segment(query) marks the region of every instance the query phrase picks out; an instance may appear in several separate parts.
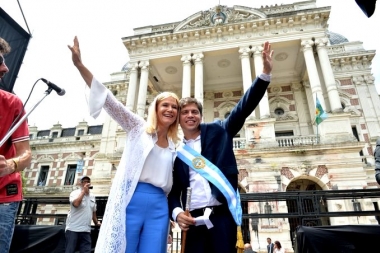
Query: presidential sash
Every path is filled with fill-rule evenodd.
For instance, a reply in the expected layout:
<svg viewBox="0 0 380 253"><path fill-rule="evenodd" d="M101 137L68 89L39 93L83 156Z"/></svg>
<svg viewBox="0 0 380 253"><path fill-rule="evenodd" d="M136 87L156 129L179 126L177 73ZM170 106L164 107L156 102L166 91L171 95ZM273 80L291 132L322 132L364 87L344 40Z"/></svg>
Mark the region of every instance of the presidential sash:
<svg viewBox="0 0 380 253"><path fill-rule="evenodd" d="M207 159L190 147L184 144L177 149L177 156L184 162L192 169L214 185L220 190L226 199L228 204L228 207L237 225L240 226L242 222L242 211L240 201L240 196L238 190L235 192L233 188L223 173L219 170L220 169Z"/></svg>

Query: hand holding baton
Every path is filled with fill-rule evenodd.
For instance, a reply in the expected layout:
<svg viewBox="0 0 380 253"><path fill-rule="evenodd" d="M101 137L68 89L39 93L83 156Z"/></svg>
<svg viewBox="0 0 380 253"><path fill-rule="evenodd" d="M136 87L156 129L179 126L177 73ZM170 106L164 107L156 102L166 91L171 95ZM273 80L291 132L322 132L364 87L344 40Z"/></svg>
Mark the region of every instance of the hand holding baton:
<svg viewBox="0 0 380 253"><path fill-rule="evenodd" d="M189 186L187 189L187 195L185 211L185 215L188 216L189 216L189 212L191 199L191 194L192 190ZM183 253L185 252L185 248L186 240L187 231L183 231L182 233L181 244L181 253Z"/></svg>

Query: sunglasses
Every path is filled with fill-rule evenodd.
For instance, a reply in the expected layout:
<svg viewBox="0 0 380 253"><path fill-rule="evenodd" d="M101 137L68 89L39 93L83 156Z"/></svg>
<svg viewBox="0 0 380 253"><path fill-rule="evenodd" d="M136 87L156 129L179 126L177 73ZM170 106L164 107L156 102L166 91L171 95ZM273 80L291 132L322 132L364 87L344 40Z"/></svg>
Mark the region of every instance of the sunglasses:
<svg viewBox="0 0 380 253"><path fill-rule="evenodd" d="M1 54L0 57L0 67L4 62L5 64L5 60L3 56Z"/></svg>

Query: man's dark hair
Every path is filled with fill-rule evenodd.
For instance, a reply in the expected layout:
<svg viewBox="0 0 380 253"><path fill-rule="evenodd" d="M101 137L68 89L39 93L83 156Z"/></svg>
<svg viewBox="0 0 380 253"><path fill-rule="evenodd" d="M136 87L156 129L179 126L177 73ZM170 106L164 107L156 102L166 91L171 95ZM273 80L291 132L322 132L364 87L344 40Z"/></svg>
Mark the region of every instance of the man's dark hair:
<svg viewBox="0 0 380 253"><path fill-rule="evenodd" d="M179 103L180 109L181 109L185 106L189 104L196 104L201 115L203 115L203 107L201 103L195 98L190 97L187 97L180 99Z"/></svg>

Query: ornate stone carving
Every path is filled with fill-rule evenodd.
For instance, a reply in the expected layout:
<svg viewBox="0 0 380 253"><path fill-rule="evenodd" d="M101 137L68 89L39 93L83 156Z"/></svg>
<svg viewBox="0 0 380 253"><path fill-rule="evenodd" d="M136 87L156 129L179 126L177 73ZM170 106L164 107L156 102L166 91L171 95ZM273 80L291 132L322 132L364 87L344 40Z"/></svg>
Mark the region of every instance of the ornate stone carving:
<svg viewBox="0 0 380 253"><path fill-rule="evenodd" d="M353 76L352 78L354 85L360 85L364 84L364 80L363 76Z"/></svg>
<svg viewBox="0 0 380 253"><path fill-rule="evenodd" d="M301 43L302 49L304 52L308 50L312 50L314 43L314 41L310 40L303 40Z"/></svg>
<svg viewBox="0 0 380 253"><path fill-rule="evenodd" d="M214 93L212 92L205 92L204 99L211 100L215 99L214 98Z"/></svg>
<svg viewBox="0 0 380 253"><path fill-rule="evenodd" d="M361 111L360 111L353 106L351 105L349 105L345 107L343 111L347 113L349 113L354 116L361 116Z"/></svg>
<svg viewBox="0 0 380 253"><path fill-rule="evenodd" d="M274 57L275 59L275 60L279 61L283 61L287 59L288 58L288 54L284 52L282 52L278 54Z"/></svg>
<svg viewBox="0 0 380 253"><path fill-rule="evenodd" d="M364 79L367 84L374 84L374 82L375 78L371 75L368 75L364 76Z"/></svg>
<svg viewBox="0 0 380 253"><path fill-rule="evenodd" d="M302 83L298 82L295 82L291 84L291 87L293 91L302 91L303 89L303 87Z"/></svg>
<svg viewBox="0 0 380 253"><path fill-rule="evenodd" d="M329 40L327 39L329 38L319 38L315 40L315 45L318 47L325 47L327 44Z"/></svg>
<svg viewBox="0 0 380 253"><path fill-rule="evenodd" d="M265 17L265 15L256 10L248 8L242 9L242 6L238 11L235 7L231 8L223 5L218 5L206 11L202 11L198 13L191 16L183 22L180 23L175 30L183 30L192 29L200 27L211 26L218 26L229 23L233 23L245 21L248 21Z"/></svg>
<svg viewBox="0 0 380 253"><path fill-rule="evenodd" d="M270 88L271 93L280 93L282 90L280 86L275 86Z"/></svg>
<svg viewBox="0 0 380 253"><path fill-rule="evenodd" d="M287 113L281 116L276 117L276 121L283 121L294 120L298 120L298 117L296 115L292 115Z"/></svg>
<svg viewBox="0 0 380 253"><path fill-rule="evenodd" d="M53 162L54 160L54 158L52 156L48 155L44 154L46 155L41 155L37 160L37 162L41 163L42 162Z"/></svg>
<svg viewBox="0 0 380 253"><path fill-rule="evenodd" d="M233 95L231 91L226 91L222 93L223 98L229 98L233 97Z"/></svg>
<svg viewBox="0 0 380 253"><path fill-rule="evenodd" d="M331 46L327 47L328 53L329 54L337 54L345 52L345 48L346 47L342 46L336 45L338 46Z"/></svg>
<svg viewBox="0 0 380 253"><path fill-rule="evenodd" d="M244 58L248 58L250 54L251 49L248 47L240 47L239 52L240 56L239 57L240 59Z"/></svg>
<svg viewBox="0 0 380 253"><path fill-rule="evenodd" d="M274 5L276 6L270 6L266 5L264 8L262 5L260 10L266 14L270 14L281 13L286 12L295 11L295 9L293 5L281 6Z"/></svg>
<svg viewBox="0 0 380 253"><path fill-rule="evenodd" d="M263 50L263 47L261 46L254 46L251 48L251 52L255 54L255 55L260 54L260 56Z"/></svg>

